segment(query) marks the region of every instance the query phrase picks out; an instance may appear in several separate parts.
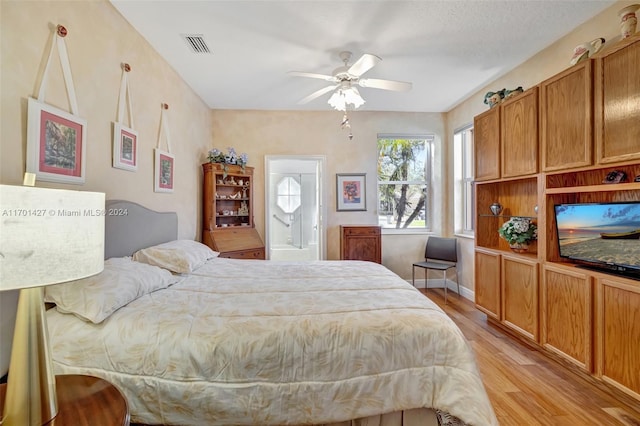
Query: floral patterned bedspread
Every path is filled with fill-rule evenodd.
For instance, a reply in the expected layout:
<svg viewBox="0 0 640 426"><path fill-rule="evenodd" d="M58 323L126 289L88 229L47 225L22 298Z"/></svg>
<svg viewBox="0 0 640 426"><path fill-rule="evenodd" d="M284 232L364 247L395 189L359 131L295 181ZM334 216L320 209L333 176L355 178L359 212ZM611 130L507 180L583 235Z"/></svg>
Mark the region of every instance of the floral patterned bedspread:
<svg viewBox="0 0 640 426"><path fill-rule="evenodd" d="M435 408L470 425L498 425L467 341L452 320L438 307L401 278L379 264L354 261L283 262L215 258L170 287L138 298L96 325L52 309L47 314L54 366L57 374L94 374L115 383L127 397L133 421L152 424L265 425L327 423L419 407Z"/></svg>

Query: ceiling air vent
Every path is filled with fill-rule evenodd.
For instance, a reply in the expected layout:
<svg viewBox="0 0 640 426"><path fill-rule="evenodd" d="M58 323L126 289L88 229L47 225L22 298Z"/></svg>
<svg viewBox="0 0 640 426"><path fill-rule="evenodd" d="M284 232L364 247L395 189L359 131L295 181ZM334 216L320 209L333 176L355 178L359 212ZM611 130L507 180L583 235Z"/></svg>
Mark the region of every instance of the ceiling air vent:
<svg viewBox="0 0 640 426"><path fill-rule="evenodd" d="M204 39L202 34L183 34L182 36L190 47L193 52L198 53L211 53L211 52Z"/></svg>

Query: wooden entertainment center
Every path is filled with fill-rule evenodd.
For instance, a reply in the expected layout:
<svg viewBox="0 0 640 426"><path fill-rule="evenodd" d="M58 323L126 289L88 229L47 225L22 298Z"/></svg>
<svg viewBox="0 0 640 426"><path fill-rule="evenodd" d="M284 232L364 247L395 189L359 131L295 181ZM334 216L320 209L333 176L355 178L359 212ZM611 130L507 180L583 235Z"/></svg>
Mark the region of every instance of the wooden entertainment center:
<svg viewBox="0 0 640 426"><path fill-rule="evenodd" d="M476 217L475 262L475 303L490 321L598 382L613 386L636 402L640 402L640 281L602 272L579 268L559 255L554 206L561 203L596 203L620 201L640 201L640 183L633 180L640 175L640 34L636 33L587 60L579 63L474 118ZM498 234L498 228L512 216L531 217L538 226L538 239L525 254L514 253ZM607 174L615 171L625 172L627 181L611 184L602 183ZM489 206L497 201L504 207L500 215L493 215Z"/></svg>

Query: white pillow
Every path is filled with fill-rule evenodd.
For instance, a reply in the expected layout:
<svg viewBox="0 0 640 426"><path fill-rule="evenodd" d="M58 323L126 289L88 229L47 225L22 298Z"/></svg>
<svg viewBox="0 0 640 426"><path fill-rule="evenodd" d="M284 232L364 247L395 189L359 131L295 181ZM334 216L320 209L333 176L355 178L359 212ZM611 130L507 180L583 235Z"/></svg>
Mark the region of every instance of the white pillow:
<svg viewBox="0 0 640 426"><path fill-rule="evenodd" d="M45 301L55 303L58 311L65 313L72 313L85 320L98 324L111 315L115 311L142 296L156 290L165 288L181 279L162 268L136 262L129 257L124 258L111 258L105 261L104 270L100 273L90 277L61 284L45 287Z"/></svg>
<svg viewBox="0 0 640 426"><path fill-rule="evenodd" d="M160 267L176 273L190 273L202 265L208 260L216 257L220 254L205 245L193 240L177 240L139 250L134 254L132 258L136 261Z"/></svg>

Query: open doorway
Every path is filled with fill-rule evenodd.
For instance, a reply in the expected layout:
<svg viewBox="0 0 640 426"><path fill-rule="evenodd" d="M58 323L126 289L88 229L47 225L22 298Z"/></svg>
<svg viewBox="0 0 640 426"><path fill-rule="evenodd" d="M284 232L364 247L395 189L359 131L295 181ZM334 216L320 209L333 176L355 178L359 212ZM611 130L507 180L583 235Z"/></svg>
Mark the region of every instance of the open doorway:
<svg viewBox="0 0 640 426"><path fill-rule="evenodd" d="M327 258L324 241L325 233L323 224L324 210L322 181L324 173L324 156L265 156L266 214L265 221L266 249L267 259L296 261L301 260L319 260Z"/></svg>

